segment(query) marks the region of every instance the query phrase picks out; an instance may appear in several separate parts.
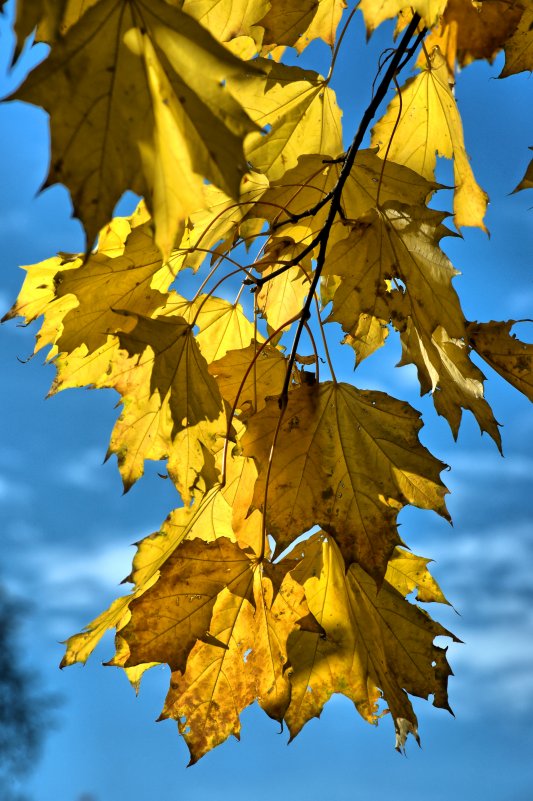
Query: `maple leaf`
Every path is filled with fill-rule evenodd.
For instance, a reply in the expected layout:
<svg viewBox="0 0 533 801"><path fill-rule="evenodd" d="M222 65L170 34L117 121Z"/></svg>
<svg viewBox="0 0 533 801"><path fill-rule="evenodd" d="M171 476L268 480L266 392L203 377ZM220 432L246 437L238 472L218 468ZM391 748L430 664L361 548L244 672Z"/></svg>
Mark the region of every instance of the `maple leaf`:
<svg viewBox="0 0 533 801"><path fill-rule="evenodd" d="M470 323L467 328L468 343L483 359L506 380L533 401L533 345L520 341L510 330L517 321L511 320L506 322Z"/></svg>
<svg viewBox="0 0 533 801"><path fill-rule="evenodd" d="M378 591L374 580L355 562L347 572L340 550L332 539L319 532L297 548L303 555L293 574L304 587L310 610L327 635L323 638L311 632L295 632L289 640L289 657L292 667L291 683L292 687L291 702L284 717L293 739L310 718L320 716L323 706L336 691L350 698L363 718L375 724L379 717L378 702L383 696L393 717L396 731L396 747L403 747L407 733L411 732L418 739L417 720L407 693L423 697L434 694L433 705L449 709L446 689L447 679L451 672L446 661L445 650L433 644L435 636L453 636L418 608L406 601L402 593L385 580Z"/></svg>
<svg viewBox="0 0 533 801"><path fill-rule="evenodd" d="M512 192L515 193L525 189L529 189L533 188L533 160L531 160L522 179Z"/></svg>
<svg viewBox="0 0 533 801"><path fill-rule="evenodd" d="M247 429L242 439L243 453L256 459L259 473L252 504L265 514L269 532L276 540L276 552L282 551L298 536L317 524L334 535L348 564L355 561L380 581L393 550L400 541L395 524L398 511L408 503L448 516L443 498L447 491L438 476L444 465L431 456L418 441L419 415L408 405L379 392L362 391L346 384L326 382L313 386L300 386L289 393L288 405L282 418L270 465L270 454L281 411L276 401L268 400L265 408L247 421Z"/></svg>
<svg viewBox="0 0 533 801"><path fill-rule="evenodd" d="M265 246L264 255L260 263L255 263L255 268L261 271L263 283L260 291L256 293L256 302L258 310L267 322L269 333L279 330L286 329L299 313L309 289L312 266L310 256L300 256L302 249L301 245L295 245L290 239L280 238L273 238L270 245ZM293 262L294 266L289 266L278 274L279 267Z"/></svg>
<svg viewBox="0 0 533 801"><path fill-rule="evenodd" d="M258 45L261 41L263 31L257 23L264 17L270 5L269 0L251 0L253 2L239 3L234 0L184 0L182 7L183 11L198 20L216 38L220 41L226 43L241 37L248 37L253 39Z"/></svg>
<svg viewBox="0 0 533 801"><path fill-rule="evenodd" d="M441 224L446 214L421 207L411 207L390 203L379 211L373 210L352 224L348 236L334 245L326 256L324 275L338 276L341 280L332 296L333 306L330 319L341 323L344 331L353 336L362 315L368 315L384 324L390 322L391 306L399 293L417 328L426 332L429 337L439 324L458 337L464 334L465 324L458 297L450 282L457 273L439 246L440 240L451 232ZM405 287L401 290L392 291L396 286Z"/></svg>
<svg viewBox="0 0 533 801"><path fill-rule="evenodd" d="M492 63L498 52L515 30L524 10L517 4L510 4L502 0L492 0L475 5L469 0L448 0L439 25L431 31L425 42L426 51L432 52L434 47L438 47L445 56L450 74L454 75L456 60L462 68L477 59L485 59ZM425 54L421 53L417 64L423 68L425 61Z"/></svg>
<svg viewBox="0 0 533 801"><path fill-rule="evenodd" d="M524 71L533 71L533 8L529 0L524 0L516 5L523 10L522 15L519 22L511 36L507 39L504 46L505 54L505 63L499 77L502 78Z"/></svg>
<svg viewBox="0 0 533 801"><path fill-rule="evenodd" d="M412 363L416 365L422 394L431 391L435 407L438 413L444 416L448 422L455 438L457 438L463 408L470 410L474 415L482 431L487 431L501 451L501 439L497 422L490 406L483 396L483 383L485 376L470 360L467 346L464 340L450 337L443 327L436 328L432 335L428 336L426 331L417 329L410 320L401 324L402 358L398 366Z"/></svg>
<svg viewBox="0 0 533 801"><path fill-rule="evenodd" d="M425 603L433 602L449 604L438 584L427 569L427 565L432 560L421 557L403 548L396 548L388 564L385 580L405 597L416 589L416 600Z"/></svg>
<svg viewBox="0 0 533 801"><path fill-rule="evenodd" d="M247 408L257 412L265 406L266 398L279 395L282 389L287 369L287 359L275 348L270 346L262 347L260 351L257 343L252 343L246 348L235 350L230 350L224 357L211 363L208 368L210 373L216 378L221 394L230 406L241 410Z"/></svg>
<svg viewBox="0 0 533 801"><path fill-rule="evenodd" d="M242 307L239 303L232 304L225 300L212 295L202 295L197 300L197 311L194 318L199 331L195 339L205 359L209 363L221 358L230 350L244 348L249 345L253 338L258 335L253 323L245 315Z"/></svg>
<svg viewBox="0 0 533 801"><path fill-rule="evenodd" d="M399 366L413 362L417 366L422 395L431 391L437 412L447 419L456 438L464 408L472 410L482 430L488 432L501 448L498 425L489 406L483 397L483 373L470 361L465 343L466 325L457 295L451 284L452 279L457 273L439 246L439 241L450 232L441 224L444 214L430 209L402 207L391 203L379 212L373 211L354 224L348 237L335 244L327 257L324 272L339 277L341 281L333 295L333 307L329 320L340 322L347 335L346 342L354 347L359 359L383 344L385 327L390 320L401 333L403 353Z"/></svg>
<svg viewBox="0 0 533 801"><path fill-rule="evenodd" d="M37 27L36 40L50 43L55 41L59 32L60 22L69 0L18 0L16 6L15 31L17 40L15 53L18 58L25 41Z"/></svg>
<svg viewBox="0 0 533 801"><path fill-rule="evenodd" d="M15 97L42 106L51 114L52 138L52 158L49 182L63 182L71 192L76 213L84 223L89 245L112 214L113 207L126 188L146 196L154 216L157 243L165 256L171 251L181 221L204 204L202 175L236 198L246 168L242 148L244 136L256 128L224 85L229 77L243 73L244 65L211 37L205 29L185 13L161 0L120 0L101 0L87 11L64 39L58 41L49 58L35 69ZM212 137L210 148L204 143Z"/></svg>
<svg viewBox="0 0 533 801"><path fill-rule="evenodd" d="M111 437L109 453L116 453L126 489L142 475L144 460L169 457L173 441L179 436L176 446L187 454L188 459L174 458L168 463L175 482L186 499L197 474L202 473L206 452L213 450L218 438L226 436L227 422L223 402L215 380L207 370L207 364L195 341L190 324L182 317L160 317L153 319L137 315L135 324L130 333L119 332L120 346L128 353L123 363L116 360L107 382L121 394L124 408Z"/></svg>
<svg viewBox="0 0 533 801"><path fill-rule="evenodd" d="M384 21L395 17L404 9L411 9L422 17L424 24L429 27L436 23L439 17L443 12L447 4L448 0L414 0L414 2L407 2L407 0L361 0L359 6L364 18L368 36Z"/></svg>
<svg viewBox="0 0 533 801"><path fill-rule="evenodd" d="M265 29L263 41L264 45L287 46L293 46L300 54L313 39L320 38L332 47L334 43L336 30L346 4L343 0L271 0L269 11L261 21Z"/></svg>
<svg viewBox="0 0 533 801"><path fill-rule="evenodd" d="M486 193L481 189L475 180L464 144L462 123L453 92L453 88L445 59L437 47L429 61L419 75L408 80L401 89L401 116L399 95L393 98L384 116L373 128L371 144L380 146L379 154L383 157L407 166L428 179L434 176L437 154L454 160L455 193L454 198L454 220L458 229L464 226L477 226L485 230L483 220L488 200Z"/></svg>
<svg viewBox="0 0 533 801"><path fill-rule="evenodd" d="M212 612L216 597L226 588L243 599L248 595L250 581L251 561L249 556L234 543L222 537L218 537L215 541L207 543L200 539L187 540L167 559L161 569L158 581L138 598L130 602L130 619L120 633L121 637L128 645L129 655L125 666L140 664L150 661L166 662L174 670L184 670L189 653L197 640L203 640L208 637Z"/></svg>
<svg viewBox="0 0 533 801"><path fill-rule="evenodd" d="M134 585L134 591L129 595L116 599L109 608L87 625L84 631L69 638L66 643L66 651L60 667L80 662L84 663L107 631L113 628L122 629L130 619L129 606L132 600L138 597L157 582L161 570L183 541L200 539L205 543L215 543L219 537L240 544L245 548L254 547L245 537L241 539L234 531L232 499L241 486L243 477L247 480L251 462L241 457L230 459L230 473L224 492L219 492L218 488L212 489L193 507L180 507L169 515L159 530L138 543L132 571L126 580ZM129 649L122 638L112 663L121 666L129 657Z"/></svg>
<svg viewBox="0 0 533 801"><path fill-rule="evenodd" d="M341 116L333 90L329 88L326 81L317 73L259 58L255 63L263 74L248 78L243 82L238 79L229 82L249 116L262 129L268 128L268 133L253 133L246 139L246 155L253 167L268 177L270 181L278 179L283 173L296 165L299 157L309 153L336 156L342 151Z"/></svg>
<svg viewBox="0 0 533 801"><path fill-rule="evenodd" d="M341 166L333 161L329 163L320 156L304 155L298 161L297 166L288 171L265 191L248 213L248 217L259 217L272 223L276 230L273 245L277 245L276 238L282 236L284 240L291 240L298 245L310 245L324 227L328 214L328 199L339 179ZM342 195L342 212L345 220L356 220L375 207L379 201L384 204L391 201L416 205L424 202L438 186L407 168L390 162L383 163L374 150L363 150L358 153L353 167L347 179ZM334 242L346 237L349 232L342 219L334 223L329 239L330 247Z"/></svg>
<svg viewBox="0 0 533 801"><path fill-rule="evenodd" d="M165 305L167 294L151 288L152 282L163 266L159 250L155 245L151 233L141 227L133 230L127 240L123 254L112 258L103 253L93 254L87 262L76 269L57 273L54 279L58 299L73 294L77 301L76 307L68 312L62 320L63 331L56 343L60 351L71 352L84 344L90 353L106 343L108 334L113 333L124 324L124 315L117 314L114 309L149 315Z"/></svg>
<svg viewBox="0 0 533 801"><path fill-rule="evenodd" d="M198 642L190 652L185 673L172 673L170 689L160 718L175 718L191 753L191 764L232 734L238 738L240 730L239 713L256 699L261 707L274 719L281 721L290 702L291 688L287 671L287 641L291 633L303 627L307 630L323 631L309 612L302 586L293 579L283 563L268 566L264 573L257 565L249 574L249 597L237 596L227 587L218 596L211 619L209 632L217 644Z"/></svg>
<svg viewBox="0 0 533 801"><path fill-rule="evenodd" d="M241 185L241 198L238 204L224 192L213 185L206 186L204 191L207 208L197 210L190 215L182 235L173 251L169 262L177 272L185 267L196 271L207 256L226 252L231 249L240 229L244 230L246 224L242 220L253 206L255 200L260 197L268 186L268 179L257 173L247 173L243 178Z"/></svg>

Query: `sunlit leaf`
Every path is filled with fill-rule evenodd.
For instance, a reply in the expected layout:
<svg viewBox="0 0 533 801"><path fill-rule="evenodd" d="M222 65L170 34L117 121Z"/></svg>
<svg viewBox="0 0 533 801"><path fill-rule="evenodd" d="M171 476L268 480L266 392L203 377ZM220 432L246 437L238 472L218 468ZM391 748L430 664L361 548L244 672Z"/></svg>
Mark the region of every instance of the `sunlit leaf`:
<svg viewBox="0 0 533 801"><path fill-rule="evenodd" d="M269 400L265 408L249 419L242 443L245 454L255 458L259 472L253 504L265 513L269 531L276 540L278 551L282 551L298 536L317 524L335 536L348 564L355 560L378 580L382 578L394 547L400 542L395 523L398 511L407 503L447 515L444 499L446 491L438 476L444 465L436 460L418 441L419 415L408 405L379 392L361 391L349 385L327 382L316 385L300 387L289 393L288 405L282 419L270 466L269 460L281 411L276 400Z"/></svg>
<svg viewBox="0 0 533 801"><path fill-rule="evenodd" d="M425 25L430 26L436 23L439 17L443 12L447 4L447 0L414 0L414 2L409 2L406 0L361 0L359 7L363 14L368 35L369 35L385 20L394 18L404 9L411 9L421 15Z"/></svg>
<svg viewBox="0 0 533 801"><path fill-rule="evenodd" d="M190 16L160 0L102 0L88 10L64 38L57 43L50 56L31 75L15 97L42 106L51 114L52 136L52 156L49 182L62 182L70 189L76 213L84 223L89 245L112 214L114 206L126 188L146 196L154 217L157 243L165 255L169 255L182 220L205 204L202 175L232 195L238 197L240 181L246 169L242 148L244 136L256 128L224 85L227 78L243 73L244 66ZM214 141L208 148L205 142L212 135Z"/></svg>
<svg viewBox="0 0 533 801"><path fill-rule="evenodd" d="M454 160L454 179L455 186L454 205L455 223L458 228L465 226L478 226L485 230L483 221L488 200L486 193L477 184L465 149L462 124L445 58L436 47L429 63L417 76L408 80L401 88L401 114L399 94L394 97L384 116L373 129L372 144L380 147L379 156L406 166L430 180L434 177L437 155Z"/></svg>
<svg viewBox="0 0 533 801"><path fill-rule="evenodd" d="M289 656L293 670L291 703L285 716L291 737L295 737L309 719L320 716L323 707L333 693L342 693L353 701L359 713L369 722L378 723L378 701L383 697L392 715L396 732L396 746L401 749L408 731L418 739L417 719L407 693L423 697L434 694L434 706L448 708L447 681L450 671L446 661L445 650L433 644L434 637L441 635L453 636L418 608L408 603L399 591L386 581L378 589L372 578L357 564L352 564L347 573L341 553L333 540L320 533L297 547L303 551L300 565L292 573L304 586L310 610L327 634L325 638L309 632L296 632L289 641Z"/></svg>
<svg viewBox="0 0 533 801"><path fill-rule="evenodd" d="M506 380L533 401L533 345L522 341L510 332L516 321L512 320L506 322L470 323L467 330L469 344L484 360Z"/></svg>

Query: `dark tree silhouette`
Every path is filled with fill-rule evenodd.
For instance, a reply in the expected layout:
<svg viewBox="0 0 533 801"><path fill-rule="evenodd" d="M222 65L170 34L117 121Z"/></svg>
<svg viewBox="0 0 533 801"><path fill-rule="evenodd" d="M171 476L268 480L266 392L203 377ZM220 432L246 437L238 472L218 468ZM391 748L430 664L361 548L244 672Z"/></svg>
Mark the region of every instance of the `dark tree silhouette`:
<svg viewBox="0 0 533 801"><path fill-rule="evenodd" d="M37 675L24 666L19 649L18 632L29 607L19 604L0 584L0 797L5 801L26 801L26 797L20 794L18 790L19 780L31 769L38 757L43 740L49 725L48 714L55 699L43 692Z"/></svg>

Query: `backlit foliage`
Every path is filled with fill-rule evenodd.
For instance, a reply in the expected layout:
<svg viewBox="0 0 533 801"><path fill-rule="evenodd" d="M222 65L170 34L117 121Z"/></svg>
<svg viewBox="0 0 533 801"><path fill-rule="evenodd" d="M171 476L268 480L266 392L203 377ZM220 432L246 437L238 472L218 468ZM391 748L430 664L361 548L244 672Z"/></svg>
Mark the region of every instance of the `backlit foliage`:
<svg viewBox="0 0 533 801"><path fill-rule="evenodd" d="M458 274L441 248L450 213L428 205L441 188L435 180L437 155L454 161L453 223L483 228L488 197L473 175L454 92L455 68L506 51L502 77L533 68L532 0L362 0L358 8L337 0L18 0L16 27L20 48L29 34L51 45L50 55L31 73L14 97L41 106L50 113L52 155L48 181L65 183L87 234L86 254L57 256L30 267L16 303L6 317L43 318L35 349L47 348L57 372L51 392L82 386L116 389L123 404L109 442L127 490L142 476L146 460L162 460L185 504L170 512L159 531L139 542L129 578L134 589L68 641L62 665L85 662L107 629L116 628L116 652L110 664L122 667L137 689L145 669L167 663L173 674L161 717L175 719L195 761L240 728L239 713L254 701L295 736L335 692L345 694L369 723L390 710L399 749L418 730L410 693L447 709L448 662L436 636L454 637L406 596L414 592L419 602L448 602L427 569L428 560L406 550L397 528L398 513L408 504L448 517L441 463L419 442L420 414L400 399L338 381L327 347L328 330L341 328L357 364L385 345L393 331L401 338L403 364L415 364L420 385L456 435L465 409L500 446L499 426L483 394L483 374L470 358L474 351L531 400L532 347L512 336L513 321L467 322L452 279ZM344 150L339 109L332 84L337 51L355 13L362 13L369 34L385 20L396 19L396 44L382 59L373 97L349 148ZM332 67L327 78L283 60L318 38L331 47ZM127 188L144 197L132 217L110 219L116 203ZM516 191L532 187L531 164ZM379 109L367 149L361 146Z"/></svg>

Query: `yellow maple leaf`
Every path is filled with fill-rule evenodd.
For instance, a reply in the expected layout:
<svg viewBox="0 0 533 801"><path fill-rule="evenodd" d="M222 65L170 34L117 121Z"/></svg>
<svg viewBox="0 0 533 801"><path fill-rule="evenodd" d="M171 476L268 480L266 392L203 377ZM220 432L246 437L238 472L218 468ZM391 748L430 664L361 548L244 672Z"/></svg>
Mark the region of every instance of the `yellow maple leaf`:
<svg viewBox="0 0 533 801"><path fill-rule="evenodd" d="M452 278L458 274L439 246L440 240L451 232L442 224L444 213L418 206L412 207L390 203L379 211L373 210L352 224L348 236L333 246L327 255L324 270L324 276L336 276L341 279L332 297L333 305L330 319L339 322L347 334L356 338L359 325L385 326L391 318L391 308L398 294L401 298L403 312L410 315L416 328L425 331L429 337L439 324L456 337L464 336L465 322L458 297L452 285ZM395 313L396 325L401 315L398 307ZM374 321L368 321L363 315L371 316ZM394 293L391 288L402 287Z"/></svg>
<svg viewBox="0 0 533 801"><path fill-rule="evenodd" d="M77 301L77 306L67 313L62 321L63 329L57 342L58 350L65 352L72 352L81 345L85 345L88 353L94 351L106 343L108 335L124 325L124 314L116 314L116 309L148 315L163 307L168 295L152 288L152 281L163 266L159 249L155 245L150 231L141 226L133 230L127 240L123 254L111 258L104 253L96 253L76 269L57 273L54 279L56 286L56 296L60 298L73 294Z"/></svg>
<svg viewBox="0 0 533 801"><path fill-rule="evenodd" d="M506 322L470 323L467 328L468 343L488 364L506 380L533 401L533 345L520 341L515 335L511 334L511 329L516 321L511 320Z"/></svg>
<svg viewBox="0 0 533 801"><path fill-rule="evenodd" d="M225 190L230 196L238 197L240 181L246 169L242 148L244 137L256 128L224 84L229 78L250 69L218 43L201 25L178 8L160 0L102 0L90 8L70 30L68 36L57 42L49 58L33 71L15 97L42 106L51 114L52 156L49 180L62 182L71 190L75 211L85 225L89 246L111 215L114 205L127 188L145 196L154 216L157 243L165 256L169 255L183 218L204 205L203 176Z"/></svg>
<svg viewBox="0 0 533 801"><path fill-rule="evenodd" d="M240 37L249 37L259 46L262 39L263 29L257 24L267 12L270 4L269 0L248 0L244 3L233 0L184 0L182 7L183 11L193 17L209 30L211 34L221 42L230 42Z"/></svg>
<svg viewBox="0 0 533 801"><path fill-rule="evenodd" d="M336 30L346 4L343 0L271 0L269 11L259 23L265 27L263 43L268 46L293 46L300 54L313 39L320 38L332 47L334 43Z"/></svg>
<svg viewBox="0 0 533 801"><path fill-rule="evenodd" d="M152 661L167 663L174 670L184 671L189 653L198 640L205 640L209 634L212 611L217 597L225 587L241 598L247 598L250 588L252 563L249 555L235 543L223 537L218 537L213 542L206 542L202 539L188 539L177 548L161 567L158 581L140 596L129 603L130 618L125 627L121 628L120 637L128 643L129 654L124 666L131 666Z"/></svg>
<svg viewBox="0 0 533 801"><path fill-rule="evenodd" d="M208 363L220 359L230 350L246 348L255 336L260 342L262 338L258 333L254 324L245 315L242 306L238 303L233 304L221 298L211 295L201 295L196 302L196 312L194 318L199 331L195 338L203 356Z"/></svg>
<svg viewBox="0 0 533 801"><path fill-rule="evenodd" d="M403 747L407 733L411 732L418 741L417 719L407 693L426 698L434 693L433 705L448 708L446 685L451 672L446 661L445 650L433 644L434 637L442 635L453 637L450 633L415 606L411 604L386 580L378 590L374 581L358 564L352 564L347 572L341 553L333 540L320 533L297 546L303 555L299 566L291 573L304 587L310 610L326 633L325 639L311 632L295 632L289 642L289 657L292 667L291 684L292 688L291 703L284 717L293 739L309 719L320 715L324 705L335 692L342 693L353 701L359 713L369 722L377 723L379 716L377 703L382 696L386 702L394 719L397 749Z"/></svg>
<svg viewBox="0 0 533 801"><path fill-rule="evenodd" d="M361 313L351 333L347 333L341 344L348 344L355 350L356 366L373 353L385 344L389 332L384 320L381 320L373 315Z"/></svg>
<svg viewBox="0 0 533 801"><path fill-rule="evenodd" d="M268 179L258 173L246 173L241 182L240 202L236 202L220 189L212 185L206 186L204 191L207 208L198 209L189 216L182 235L176 242L176 246L169 260L176 272L186 267L196 271L207 257L225 253L231 249L238 236L239 230L244 231L246 224L242 220L268 186ZM246 234L242 233L248 246L252 240L246 239Z"/></svg>
<svg viewBox="0 0 533 801"><path fill-rule="evenodd" d="M487 431L501 451L501 438L497 422L490 406L484 398L483 383L485 376L469 358L468 348L464 340L451 337L442 326L437 327L430 336L427 329L417 328L410 318L398 324L393 320L401 332L402 356L398 367L412 362L416 365L421 388L421 394L431 391L436 411L447 419L455 439L457 437L462 416L462 409L468 409L473 413L482 431Z"/></svg>
<svg viewBox="0 0 533 801"><path fill-rule="evenodd" d="M298 161L297 166L289 170L262 193L248 213L246 217L266 219L280 231L274 236L292 240L297 245L309 245L323 229L329 211L329 201L317 209L317 205L328 198L339 178L342 165L317 155L303 155ZM383 163L374 150L363 150L358 153L353 167L345 184L342 196L342 219L334 222L329 238L329 248L337 241L346 237L350 231L345 222L357 219L378 205L396 201L413 205L423 204L439 186L404 166L390 162Z"/></svg>
<svg viewBox="0 0 533 801"><path fill-rule="evenodd" d="M448 0L361 0L359 7L363 15L368 36L384 21L396 17L402 10L407 9L412 10L420 15L425 26L431 27L435 24L445 8Z"/></svg>
<svg viewBox="0 0 533 801"><path fill-rule="evenodd" d="M189 323L181 317L161 317L154 319L138 316L130 333L119 335L120 347L126 351L122 360L115 358L111 372L106 379L106 385L114 388L122 395L123 411L114 428L108 454L116 453L126 490L143 474L144 459L159 459L168 457L172 478L186 500L197 478L204 470L207 455L215 449L218 438L227 436L227 420L223 402L215 380L207 371L207 364L196 343ZM212 469L208 474L214 479L216 472Z"/></svg>
<svg viewBox="0 0 533 801"><path fill-rule="evenodd" d="M134 590L130 595L121 597L112 602L111 606L85 627L83 631L70 637L66 643L66 651L60 667L71 665L77 662L85 663L105 633L110 629L115 628L119 629L127 624L130 616L129 607L132 600L141 595L158 580L161 568L172 555L183 540L200 538L207 542L214 542L218 536L235 539L231 528L231 509L217 490L212 490L193 508L181 507L173 512L167 519L159 531L138 543L137 552L133 561L133 571L127 579L135 585ZM128 658L129 650L122 639L119 643L119 652L115 656L113 664L120 664Z"/></svg>
<svg viewBox="0 0 533 801"><path fill-rule="evenodd" d="M300 626L316 631L321 630L309 613L303 589L281 565L267 565L264 570L257 566L251 571L248 597L237 596L226 588L218 595L208 631L218 644L198 642L190 653L185 674L173 673L161 718L175 718L191 753L190 765L232 734L238 738L240 730L239 713L256 699L271 718L281 721L289 703L291 690L287 670L287 641L292 632L299 630Z"/></svg>
<svg viewBox="0 0 533 801"><path fill-rule="evenodd" d="M246 140L246 156L255 169L264 174L272 181L277 179L286 171L296 165L299 157L305 154L321 154L336 157L342 150L341 114L337 104L335 94L322 77L314 72L277 63L271 60L261 59L255 62L264 74L248 78L243 83L238 80L229 82L249 116L263 129L268 125L268 133L253 133Z"/></svg>
<svg viewBox="0 0 533 801"><path fill-rule="evenodd" d="M488 200L486 193L481 189L475 180L465 148L461 118L456 104L446 60L436 47L429 62L419 75L408 80L401 88L401 116L399 94L393 98L385 114L373 129L371 143L380 147L379 155L392 161L407 166L430 181L434 176L437 154L454 160L455 191L454 196L454 216L456 227L477 226L486 231L483 220Z"/></svg>
<svg viewBox="0 0 533 801"><path fill-rule="evenodd" d="M229 351L224 357L211 363L208 368L210 373L216 378L221 394L232 408L235 404L237 409L256 412L264 408L267 397L279 395L282 389L287 369L287 360L277 349L271 346L264 347L259 351L258 343L251 343L247 348Z"/></svg>
<svg viewBox="0 0 533 801"><path fill-rule="evenodd" d="M395 522L398 511L407 503L447 515L444 499L446 491L438 476L444 465L436 460L418 441L419 415L408 405L378 392L362 391L346 384L325 382L311 386L303 385L291 391L269 467L271 450L280 415L277 399L268 401L265 409L250 418L242 442L244 454L255 458L258 468L258 477L252 505L265 513L269 533L276 539L276 552L282 551L298 536L317 524L333 534L348 563L356 561L379 580L384 576L388 560L399 540ZM267 504L265 509L265 493L268 482Z"/></svg>
<svg viewBox="0 0 533 801"><path fill-rule="evenodd" d="M260 262L253 265L261 272L264 282L256 296L256 305L263 318L267 321L269 333L287 328L301 310L309 289L312 272L312 264L310 255L299 257L302 250L301 245L295 245L290 239L272 237L265 249ZM276 275L280 267L291 262L295 264Z"/></svg>
<svg viewBox="0 0 533 801"><path fill-rule="evenodd" d="M403 548L396 548L388 564L385 580L405 597L416 589L416 600L424 603L433 602L449 604L438 584L428 570L427 565L432 560L421 557Z"/></svg>

